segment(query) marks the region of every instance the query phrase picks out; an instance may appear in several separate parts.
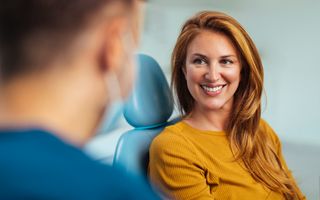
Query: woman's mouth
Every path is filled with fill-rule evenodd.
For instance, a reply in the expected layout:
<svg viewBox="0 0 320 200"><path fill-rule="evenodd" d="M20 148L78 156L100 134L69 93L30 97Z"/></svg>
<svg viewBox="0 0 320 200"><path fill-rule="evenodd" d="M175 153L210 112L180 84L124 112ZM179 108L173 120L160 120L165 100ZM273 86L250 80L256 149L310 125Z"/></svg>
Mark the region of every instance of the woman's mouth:
<svg viewBox="0 0 320 200"><path fill-rule="evenodd" d="M201 87L207 95L214 96L215 96L221 93L223 88L228 84L224 84L224 85L211 86L205 85L201 85Z"/></svg>

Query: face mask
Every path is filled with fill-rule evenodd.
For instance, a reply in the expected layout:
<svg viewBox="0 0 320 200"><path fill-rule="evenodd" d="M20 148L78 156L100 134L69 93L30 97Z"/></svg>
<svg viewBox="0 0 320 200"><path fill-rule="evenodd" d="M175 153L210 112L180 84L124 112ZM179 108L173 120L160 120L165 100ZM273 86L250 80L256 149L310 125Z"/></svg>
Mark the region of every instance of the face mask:
<svg viewBox="0 0 320 200"><path fill-rule="evenodd" d="M110 71L106 76L107 92L110 99L103 118L102 117L102 122L99 129L98 128L97 134L104 134L112 131L117 128L117 123L122 116L125 100L122 98L121 91L120 81L115 72ZM134 58L133 47L133 41L132 36L124 35L122 38L123 47L125 51L122 66L118 66L122 69L120 75L124 75L125 71L123 70L128 70L128 67L133 67L133 71L137 69L135 67L136 63L136 59Z"/></svg>

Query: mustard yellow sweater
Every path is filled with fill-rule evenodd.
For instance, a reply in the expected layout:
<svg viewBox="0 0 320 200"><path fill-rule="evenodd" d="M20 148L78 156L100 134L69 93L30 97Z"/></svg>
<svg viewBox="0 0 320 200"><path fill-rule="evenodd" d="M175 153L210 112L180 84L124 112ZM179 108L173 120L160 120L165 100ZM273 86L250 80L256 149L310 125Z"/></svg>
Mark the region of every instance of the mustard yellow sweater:
<svg viewBox="0 0 320 200"><path fill-rule="evenodd" d="M149 177L154 186L169 199L181 199L185 200L189 199L210 200L214 199L219 200L281 200L285 198L279 193L274 192L265 187L260 183L256 182L244 167L234 160L225 132L207 131L199 130L194 128L183 121L168 127L153 140L150 150ZM270 136L285 167L286 165L281 152L281 145L277 136L269 125L261 119L260 125L264 133Z"/></svg>

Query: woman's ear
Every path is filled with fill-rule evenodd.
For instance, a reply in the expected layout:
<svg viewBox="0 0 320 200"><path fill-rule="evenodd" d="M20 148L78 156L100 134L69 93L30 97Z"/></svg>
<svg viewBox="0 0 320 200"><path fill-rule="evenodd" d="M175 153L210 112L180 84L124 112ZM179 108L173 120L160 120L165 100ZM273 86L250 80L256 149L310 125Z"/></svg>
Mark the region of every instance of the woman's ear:
<svg viewBox="0 0 320 200"><path fill-rule="evenodd" d="M186 66L184 66L183 68L182 66L182 71L185 77L186 77Z"/></svg>

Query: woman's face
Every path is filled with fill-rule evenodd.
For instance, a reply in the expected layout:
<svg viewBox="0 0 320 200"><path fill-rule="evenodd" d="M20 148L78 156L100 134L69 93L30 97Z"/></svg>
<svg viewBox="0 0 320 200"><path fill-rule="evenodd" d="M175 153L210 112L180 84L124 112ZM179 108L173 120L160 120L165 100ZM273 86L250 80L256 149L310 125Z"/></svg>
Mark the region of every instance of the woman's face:
<svg viewBox="0 0 320 200"><path fill-rule="evenodd" d="M222 34L208 31L203 31L189 44L187 51L186 64L184 72L188 88L195 101L195 106L207 110L229 109L232 107L233 97L239 85L240 79L241 66L236 48L233 45L229 38Z"/></svg>

